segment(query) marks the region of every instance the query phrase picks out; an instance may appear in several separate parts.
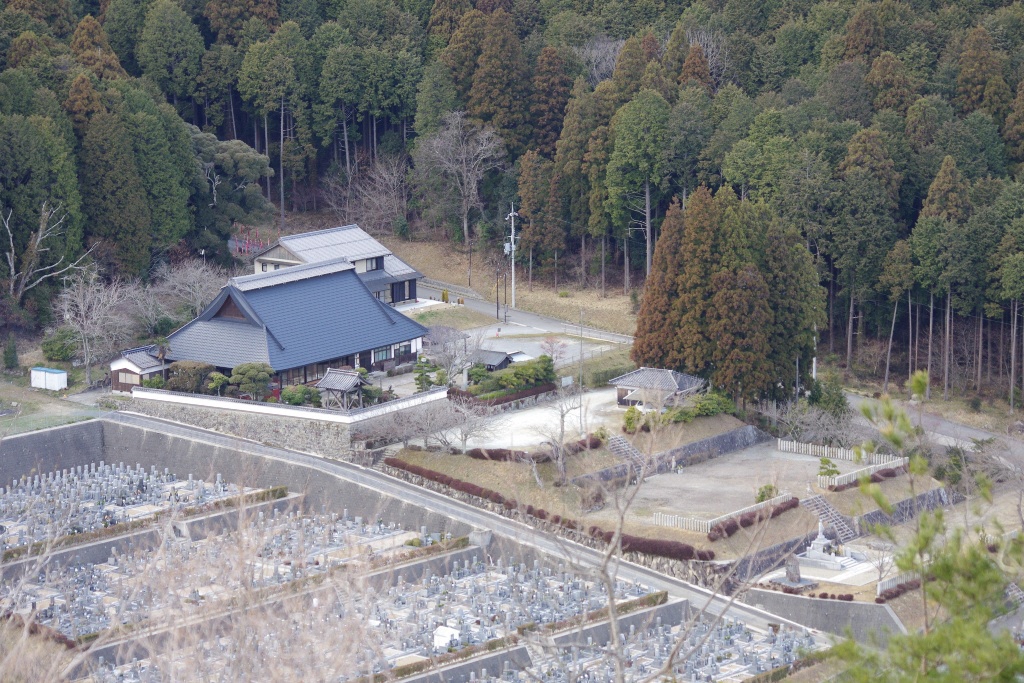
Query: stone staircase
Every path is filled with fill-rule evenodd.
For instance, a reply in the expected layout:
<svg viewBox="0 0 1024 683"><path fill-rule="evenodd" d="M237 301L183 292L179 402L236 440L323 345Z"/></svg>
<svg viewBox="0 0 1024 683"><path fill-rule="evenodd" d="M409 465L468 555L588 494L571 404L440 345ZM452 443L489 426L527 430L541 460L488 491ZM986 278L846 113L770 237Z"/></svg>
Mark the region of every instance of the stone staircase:
<svg viewBox="0 0 1024 683"><path fill-rule="evenodd" d="M1017 583L1010 582L1006 589L1006 595L1008 599L1018 606L1024 603L1024 592Z"/></svg>
<svg viewBox="0 0 1024 683"><path fill-rule="evenodd" d="M851 527L840 513L820 495L816 495L801 500L800 505L805 507L816 515L826 527L832 528L835 532L840 543L846 543L858 537L858 533Z"/></svg>
<svg viewBox="0 0 1024 683"><path fill-rule="evenodd" d="M559 662L556 657L546 652L544 648L537 642L527 637L523 642L531 662L533 671L535 675L545 676L548 671L557 670Z"/></svg>

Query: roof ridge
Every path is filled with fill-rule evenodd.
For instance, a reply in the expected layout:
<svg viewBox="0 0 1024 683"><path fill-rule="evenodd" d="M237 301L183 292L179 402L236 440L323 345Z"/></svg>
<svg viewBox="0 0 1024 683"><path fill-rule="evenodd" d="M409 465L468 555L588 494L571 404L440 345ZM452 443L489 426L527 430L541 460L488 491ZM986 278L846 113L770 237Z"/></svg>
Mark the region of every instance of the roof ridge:
<svg viewBox="0 0 1024 683"><path fill-rule="evenodd" d="M256 289L332 274L345 270L353 269L354 265L344 256L292 266L282 269L238 276L230 278L227 286L232 286L241 291ZM257 282L256 286L249 286L244 289L237 285L251 285Z"/></svg>
<svg viewBox="0 0 1024 683"><path fill-rule="evenodd" d="M346 230L354 228L361 229L357 223L329 228L323 228L318 230L295 233L278 238L277 242L281 242L285 240L304 237L336 231L342 230Z"/></svg>

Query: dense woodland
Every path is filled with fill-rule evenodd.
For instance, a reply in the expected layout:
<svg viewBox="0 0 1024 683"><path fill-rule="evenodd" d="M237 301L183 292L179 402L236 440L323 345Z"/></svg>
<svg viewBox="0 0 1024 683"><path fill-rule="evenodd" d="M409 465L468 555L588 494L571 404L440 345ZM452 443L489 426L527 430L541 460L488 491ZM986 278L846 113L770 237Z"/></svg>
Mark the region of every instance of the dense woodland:
<svg viewBox="0 0 1024 683"><path fill-rule="evenodd" d="M804 377L816 352L902 383L911 369L929 369L940 387L1006 396L1010 376L1022 376L1018 316L1024 294L1024 86L1024 5L996 0L884 2L601 0L255 0L6 0L0 21L0 198L4 321L27 330L47 325L63 269L77 262L96 261L107 278L148 280L161 264L190 255L229 263L228 237L241 224L285 222L291 214L328 209L372 230L498 252L507 233L506 215L514 201L522 228L518 263L526 277L563 285L641 292L636 360L699 372L738 397L792 392L798 357Z"/></svg>

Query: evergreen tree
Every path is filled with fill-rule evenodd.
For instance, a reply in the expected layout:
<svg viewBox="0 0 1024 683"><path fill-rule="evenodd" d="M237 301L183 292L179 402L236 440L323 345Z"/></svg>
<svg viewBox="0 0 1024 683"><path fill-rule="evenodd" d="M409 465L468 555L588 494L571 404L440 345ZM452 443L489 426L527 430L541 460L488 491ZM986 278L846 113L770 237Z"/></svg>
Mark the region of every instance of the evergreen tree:
<svg viewBox="0 0 1024 683"><path fill-rule="evenodd" d="M84 134L90 119L96 114L105 110L99 93L94 87L90 78L84 73L79 73L71 83L68 97L63 105L80 137Z"/></svg>
<svg viewBox="0 0 1024 683"><path fill-rule="evenodd" d="M529 137L530 127L527 109L529 96L526 65L511 16L503 10L499 9L488 16L478 67L473 76L472 85L467 104L467 113L472 117L493 127L505 141L512 156L518 156Z"/></svg>
<svg viewBox="0 0 1024 683"><path fill-rule="evenodd" d="M745 197L748 191L754 196L769 200L774 197L795 157L794 143L788 136L784 135L782 113L770 108L757 116L751 125L748 137L735 143L723 161L722 170L723 176L728 182L743 188L742 193Z"/></svg>
<svg viewBox="0 0 1024 683"><path fill-rule="evenodd" d="M58 37L62 38L71 34L75 27L75 17L70 2L66 0L9 0L5 4L5 9L12 11L21 11L33 19L47 26L52 33Z"/></svg>
<svg viewBox="0 0 1024 683"><path fill-rule="evenodd" d="M638 91L645 71L647 62L643 50L641 40L635 36L631 36L624 44L617 57L612 77L612 81L615 87L618 103L622 104L630 100Z"/></svg>
<svg viewBox="0 0 1024 683"><path fill-rule="evenodd" d="M678 79L679 84L683 87L698 86L703 88L710 94L713 90L714 85L712 80L708 63L703 50L699 44L693 43L690 48Z"/></svg>
<svg viewBox="0 0 1024 683"><path fill-rule="evenodd" d="M864 81L876 92L873 103L877 110L892 109L903 115L907 114L907 110L915 98L914 87L903 64L893 52L884 51L874 61Z"/></svg>
<svg viewBox="0 0 1024 683"><path fill-rule="evenodd" d="M610 156L607 172L608 201L610 213L622 223L629 220L629 204L631 196L642 196L646 244L646 274L650 273L654 249L652 218L652 202L656 201L656 193L667 171L668 120L671 108L661 95L652 90L642 90L617 112L613 120L614 150Z"/></svg>
<svg viewBox="0 0 1024 683"><path fill-rule="evenodd" d="M109 0L103 22L103 27L109 38L110 45L120 59L121 65L129 72L135 75L140 73L136 52L137 43L141 36L145 21L146 14L153 0Z"/></svg>
<svg viewBox="0 0 1024 683"><path fill-rule="evenodd" d="M862 58L869 63L881 53L885 46L885 28L874 5L868 5L857 11L846 24L845 47L845 58L851 60Z"/></svg>
<svg viewBox="0 0 1024 683"><path fill-rule="evenodd" d="M572 83L564 63L557 50L552 47L544 47L538 58L534 76L530 111L534 124L534 143L540 153L550 158L554 156L556 143L560 133Z"/></svg>
<svg viewBox="0 0 1024 683"><path fill-rule="evenodd" d="M934 217L944 221L950 221L956 223L965 223L971 213L970 186L958 169L955 160L950 156L946 156L935 178L929 188L921 210L921 217Z"/></svg>
<svg viewBox="0 0 1024 683"><path fill-rule="evenodd" d="M920 152L933 143L941 128L953 119L953 111L947 102L938 96L931 95L920 98L911 105L907 112L905 132L908 139L916 151Z"/></svg>
<svg viewBox="0 0 1024 683"><path fill-rule="evenodd" d="M553 164L535 150L529 150L519 160L518 188L519 202L517 210L523 221L517 251L521 258L528 259L530 283L532 287L533 252L545 244L545 233L550 222L547 215L547 204L549 197Z"/></svg>
<svg viewBox="0 0 1024 683"><path fill-rule="evenodd" d="M788 386L796 371L795 364L799 357L802 382L810 376L811 366L810 359L814 354L815 330L825 325L825 291L822 287L811 255L798 230L785 227L779 219L770 221L765 237L762 272L768 292L767 305L773 316L767 347L772 383Z"/></svg>
<svg viewBox="0 0 1024 683"><path fill-rule="evenodd" d="M202 60L205 51L202 37L185 12L172 0L155 0L147 14L143 30L137 46L138 59L144 73L155 81L164 92L170 94L176 103L179 97L188 98L195 94Z"/></svg>
<svg viewBox="0 0 1024 683"><path fill-rule="evenodd" d="M117 115L100 111L93 116L86 131L82 145L81 170L83 208L88 220L86 233L90 243L95 245L98 257L115 265L117 274L128 277L139 277L146 273L150 264L151 220L146 194L135 159L129 132Z"/></svg>
<svg viewBox="0 0 1024 683"><path fill-rule="evenodd" d="M202 98L204 105L204 114L209 124L217 128L228 122L231 138L238 138L240 126L236 116L234 95L237 82L237 75L241 66L242 56L238 49L228 43L216 43L203 55L201 71L198 80L197 96Z"/></svg>
<svg viewBox="0 0 1024 683"><path fill-rule="evenodd" d="M78 62L93 72L99 79L111 79L122 78L127 76L110 45L103 28L96 19L91 16L86 16L79 23L73 35L70 46L72 52Z"/></svg>
<svg viewBox="0 0 1024 683"><path fill-rule="evenodd" d="M896 170L894 162L888 154L880 131L870 127L855 134L847 146L847 153L839 167L839 172L845 176L851 173L865 173L871 176L884 191L883 201L888 199L889 209L894 209L902 177Z"/></svg>
<svg viewBox="0 0 1024 683"><path fill-rule="evenodd" d="M1012 108L1006 119L1004 130L1004 135L1007 145L1008 155L1014 162L1024 163L1024 79L1018 84L1016 97L1014 100Z"/></svg>
<svg viewBox="0 0 1024 683"><path fill-rule="evenodd" d="M14 334L12 332L8 334L4 351L4 366L6 370L16 370L19 366L17 348Z"/></svg>
<svg viewBox="0 0 1024 683"><path fill-rule="evenodd" d="M207 0L203 12L209 23L210 27L217 35L218 41L237 45L242 36L244 23L251 19L259 19L266 27L274 27L278 22L277 0Z"/></svg>
<svg viewBox="0 0 1024 683"><path fill-rule="evenodd" d="M443 46L447 44L456 30L463 15L473 7L468 0L434 0L430 13L428 31L432 37L436 36L443 41Z"/></svg>
<svg viewBox="0 0 1024 683"><path fill-rule="evenodd" d="M488 25L488 17L478 10L470 10L464 14L448 45L441 54L440 59L451 71L454 84L460 101L464 102L468 101Z"/></svg>
<svg viewBox="0 0 1024 683"><path fill-rule="evenodd" d="M360 105L364 100L364 90L366 86L366 67L364 51L355 45L343 43L331 48L323 62L319 83L319 100L317 110L317 119L321 137L325 144L334 144L339 127L341 128L346 174L351 177L352 155L350 148L350 126L355 124ZM338 145L334 145L336 157Z"/></svg>
<svg viewBox="0 0 1024 683"><path fill-rule="evenodd" d="M969 113L977 109L986 107L986 91L991 80L995 78L1002 78L1000 61L993 48L991 36L983 26L978 26L970 31L965 39L959 62L960 68L957 78L957 102L964 113Z"/></svg>
<svg viewBox="0 0 1024 683"><path fill-rule="evenodd" d="M760 272L752 263L739 268L723 270L713 276L710 284L713 294L709 303L707 327L714 366L711 381L731 394L734 399L757 399L771 384L772 377L768 358L770 351L769 343L773 317L768 303L769 291Z"/></svg>
<svg viewBox="0 0 1024 683"><path fill-rule="evenodd" d="M661 235L655 248L653 267L644 289L638 316L634 343L630 355L638 365L667 368L683 368L682 358L678 356L678 347L676 343L680 322L676 303L680 295L679 282L687 257L688 249L684 239L686 230L686 217L679 199L674 199L670 206L661 227Z"/></svg>
<svg viewBox="0 0 1024 683"><path fill-rule="evenodd" d="M430 63L424 68L423 77L420 81L417 94L414 129L419 137L426 137L438 131L445 115L460 108L457 91L449 68L439 60Z"/></svg>

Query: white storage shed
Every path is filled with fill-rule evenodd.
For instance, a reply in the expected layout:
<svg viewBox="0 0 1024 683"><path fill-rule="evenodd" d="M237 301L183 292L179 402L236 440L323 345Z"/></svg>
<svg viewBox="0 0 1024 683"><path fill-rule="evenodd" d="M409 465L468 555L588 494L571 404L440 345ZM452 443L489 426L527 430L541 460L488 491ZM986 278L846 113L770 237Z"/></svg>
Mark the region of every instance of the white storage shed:
<svg viewBox="0 0 1024 683"><path fill-rule="evenodd" d="M67 389L68 383L67 372L63 370L40 367L33 367L31 370L30 383L32 388L38 388L56 391Z"/></svg>

